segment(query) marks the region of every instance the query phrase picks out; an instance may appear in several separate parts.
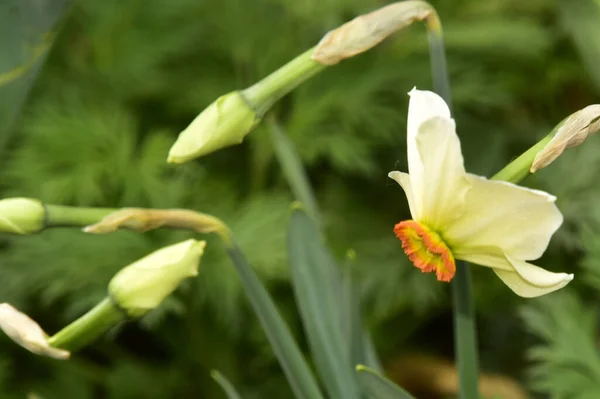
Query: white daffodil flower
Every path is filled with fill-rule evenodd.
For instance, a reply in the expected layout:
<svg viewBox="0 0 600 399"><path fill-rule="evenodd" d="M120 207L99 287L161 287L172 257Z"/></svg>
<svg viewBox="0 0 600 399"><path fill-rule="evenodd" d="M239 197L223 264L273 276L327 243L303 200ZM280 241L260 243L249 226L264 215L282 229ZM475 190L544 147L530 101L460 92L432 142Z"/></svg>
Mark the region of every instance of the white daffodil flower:
<svg viewBox="0 0 600 399"><path fill-rule="evenodd" d="M556 198L544 192L521 187L507 182L489 180L466 172L458 136L448 107L441 97L432 92L413 89L410 93L407 134L408 174L397 171L390 172L389 177L397 181L405 192L413 219L396 224L394 231L411 261L423 272L435 272L439 281L451 281L455 272L455 258L491 268L502 281L518 295L524 297L536 297L560 289L573 279L572 274L550 272L527 262L539 258L547 248L550 238L562 223L563 218L555 203Z"/></svg>

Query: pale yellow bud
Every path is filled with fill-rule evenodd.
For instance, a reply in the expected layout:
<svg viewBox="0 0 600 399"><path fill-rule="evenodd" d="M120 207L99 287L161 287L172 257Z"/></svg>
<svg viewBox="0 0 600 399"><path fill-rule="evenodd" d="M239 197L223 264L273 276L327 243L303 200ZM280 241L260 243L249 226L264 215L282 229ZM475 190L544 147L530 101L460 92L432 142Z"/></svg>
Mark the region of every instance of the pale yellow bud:
<svg viewBox="0 0 600 399"><path fill-rule="evenodd" d="M25 198L9 198L0 200L0 232L24 235L29 234L36 233L42 230L44 226L45 212L43 204L37 200Z"/></svg>
<svg viewBox="0 0 600 399"><path fill-rule="evenodd" d="M138 317L155 308L180 285L183 280L197 275L199 262L205 247L205 241L198 241L190 239L185 241L160 249L133 263L118 272L109 283L109 294L116 305L123 309L132 317Z"/></svg>
<svg viewBox="0 0 600 399"><path fill-rule="evenodd" d="M168 163L182 163L207 154L228 146L241 143L246 135L253 129L260 119L238 91L234 91L220 97L197 116L192 122L179 136L170 150L168 158Z"/></svg>

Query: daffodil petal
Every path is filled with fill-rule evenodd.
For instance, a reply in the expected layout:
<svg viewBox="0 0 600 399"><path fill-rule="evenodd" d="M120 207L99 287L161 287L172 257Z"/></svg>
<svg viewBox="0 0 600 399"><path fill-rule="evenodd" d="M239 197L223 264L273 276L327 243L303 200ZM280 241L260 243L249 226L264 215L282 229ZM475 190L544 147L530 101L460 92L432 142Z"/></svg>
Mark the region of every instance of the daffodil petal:
<svg viewBox="0 0 600 399"><path fill-rule="evenodd" d="M397 171L393 171L388 174L388 177L396 181L403 189L405 193L408 203L411 215L415 215L416 211L411 183L409 175L405 173Z"/></svg>
<svg viewBox="0 0 600 399"><path fill-rule="evenodd" d="M502 251L518 259L531 260L539 258L547 248L550 238L562 223L563 217L554 202L556 198L542 191L529 189L505 182L488 180L478 176L467 174L471 187L466 196L466 212L443 232L444 238L451 248L455 248L459 253L463 248L476 247L499 247Z"/></svg>
<svg viewBox="0 0 600 399"><path fill-rule="evenodd" d="M519 296L528 298L535 297L547 294L557 290L567 285L573 278L573 274L559 273L550 272L544 269L521 260L507 256L507 258L514 268L514 271L510 271L495 269L493 270L505 284Z"/></svg>
<svg viewBox="0 0 600 399"><path fill-rule="evenodd" d="M573 274L558 273L554 273L506 254L500 248L494 247L476 247L466 248L467 247L457 250L452 250L456 259L464 260L475 264L492 268L501 280L518 295L524 297L534 297L546 294L564 287L567 283L573 279Z"/></svg>
<svg viewBox="0 0 600 399"><path fill-rule="evenodd" d="M514 268L506 258L505 254L499 247L489 246L474 246L470 247L462 247L450 248L455 258L461 260L469 262L477 265L484 266L496 269L500 269L508 271L514 271Z"/></svg>
<svg viewBox="0 0 600 399"><path fill-rule="evenodd" d="M434 93L429 91L421 91L414 88L408 93L410 97L408 113L407 128L407 147L408 165L414 196L419 199L415 202L419 202L422 195L424 184L423 179L424 171L424 167L417 145L417 138L420 126L426 121L434 117L450 118L450 111L447 105L441 97ZM421 213L421 209L417 206L414 211L417 213L412 213L414 219L420 219Z"/></svg>
<svg viewBox="0 0 600 399"><path fill-rule="evenodd" d="M419 153L423 168L423 174L421 180L410 174L417 214L412 217L439 232L444 232L451 223L465 212L465 199L470 188L470 184L466 176L459 140L455 130L455 123L452 119L441 117L434 117L422 123L419 128L416 140ZM416 189L417 179L420 186L420 193Z"/></svg>

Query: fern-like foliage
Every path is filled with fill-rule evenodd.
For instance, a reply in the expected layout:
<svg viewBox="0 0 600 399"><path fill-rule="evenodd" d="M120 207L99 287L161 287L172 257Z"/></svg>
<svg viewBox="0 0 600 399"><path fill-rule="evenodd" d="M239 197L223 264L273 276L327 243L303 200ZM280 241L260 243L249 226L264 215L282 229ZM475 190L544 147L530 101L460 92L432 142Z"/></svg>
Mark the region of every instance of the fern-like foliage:
<svg viewBox="0 0 600 399"><path fill-rule="evenodd" d="M536 364L530 370L532 386L536 390L550 394L553 398L572 398L576 399L593 398L600 396L600 353L598 349L596 336L597 326L597 319L595 311L585 306L584 302L571 292L563 292L536 301L537 303L525 307L522 311L522 316L531 332L544 342L533 347L528 352L528 358Z"/></svg>

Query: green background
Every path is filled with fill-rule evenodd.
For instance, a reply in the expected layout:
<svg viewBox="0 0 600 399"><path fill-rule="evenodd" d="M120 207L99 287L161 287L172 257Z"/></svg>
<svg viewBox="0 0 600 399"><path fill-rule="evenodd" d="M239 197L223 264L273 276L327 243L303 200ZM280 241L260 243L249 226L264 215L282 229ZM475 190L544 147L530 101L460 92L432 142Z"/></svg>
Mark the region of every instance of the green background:
<svg viewBox="0 0 600 399"><path fill-rule="evenodd" d="M252 84L316 43L325 32L354 17L387 4L377 0L124 0L80 0L68 9L53 47L16 122L0 133L0 186L2 197L30 196L48 203L88 206L182 207L213 214L227 221L302 345L306 348L290 284L285 239L292 197L275 158L266 125L258 128L243 143L182 166L166 165L167 152L179 132L205 107L220 95ZM410 217L403 192L386 174L391 170L407 171L405 137L408 90L432 88L425 29L417 23L368 52L324 71L282 100L271 113L296 145L317 193L329 244L340 261L349 248L357 252L353 267L359 282L365 322L372 332L378 353L391 375L421 398L437 398L450 393L435 386L453 355L450 287L410 266L392 230L395 223ZM246 398L288 398L291 394L272 351L244 296L239 280L217 239L210 239L198 276L141 321L121 326L67 362L38 358L0 336L0 398L139 398L225 398L208 373L218 368ZM547 133L564 117L600 99L600 0L490 0L433 1L444 25L454 110L468 171L489 177ZM600 137L592 137L581 147L568 151L559 161L522 183L554 194L566 220L539 264L552 271L575 273L575 280L562 291L533 301L517 297L486 268L473 267L482 371L488 375L508 377L535 398L600 398L600 357L596 349L600 288ZM92 237L75 230L57 229L31 237L0 237L0 302L10 302L33 317L51 334L79 316L105 296L108 281L117 270L159 247L190 236L184 232L117 233ZM2 90L0 101L5 110L18 105L18 96ZM11 68L14 51L2 49L0 73ZM409 372L421 370L418 379Z"/></svg>

